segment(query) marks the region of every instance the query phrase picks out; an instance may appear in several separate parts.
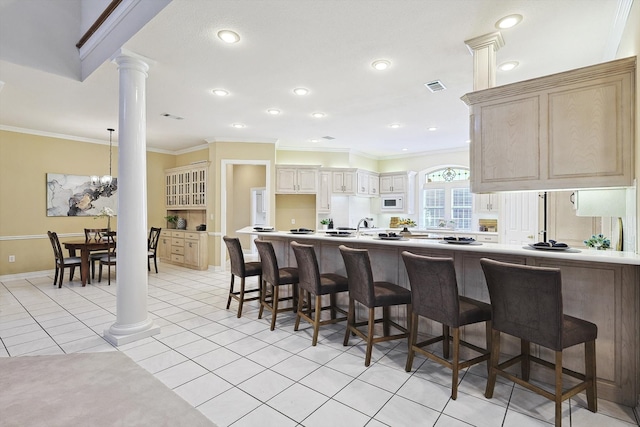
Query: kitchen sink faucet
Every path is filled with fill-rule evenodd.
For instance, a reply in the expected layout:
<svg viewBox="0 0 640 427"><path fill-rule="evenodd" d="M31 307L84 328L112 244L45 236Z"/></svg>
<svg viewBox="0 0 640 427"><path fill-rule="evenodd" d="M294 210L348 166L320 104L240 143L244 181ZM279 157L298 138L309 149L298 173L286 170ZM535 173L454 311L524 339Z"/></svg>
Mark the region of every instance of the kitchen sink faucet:
<svg viewBox="0 0 640 427"><path fill-rule="evenodd" d="M373 218L367 217L364 218L360 219L357 225L356 230L356 237L359 237L360 235L360 225L367 221L373 221Z"/></svg>

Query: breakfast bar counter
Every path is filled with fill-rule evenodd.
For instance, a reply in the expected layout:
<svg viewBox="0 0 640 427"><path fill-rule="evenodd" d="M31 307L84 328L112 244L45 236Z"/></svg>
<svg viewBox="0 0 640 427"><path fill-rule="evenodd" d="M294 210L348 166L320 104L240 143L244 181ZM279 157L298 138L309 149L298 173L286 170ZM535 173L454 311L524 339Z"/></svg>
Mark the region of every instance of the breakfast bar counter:
<svg viewBox="0 0 640 427"><path fill-rule="evenodd" d="M402 251L437 257L450 257L454 259L460 294L486 302L490 301L480 262L480 258L490 258L499 261L536 266L559 268L562 272L564 313L590 321L598 325L598 337L596 341L598 397L631 406L637 406L640 386L640 256L629 252L598 251L581 248L562 250L544 250L523 246L496 244L452 244L439 240L420 239L382 240L374 236L331 237L321 233L299 234L278 231L258 232L249 227L236 231L241 234L258 234L259 238L273 242L280 266L297 266L290 244L293 240L315 246L321 270L334 271L347 275L338 246L342 245L369 250L375 280L386 280L409 288L408 279L401 256ZM580 345L564 350L565 367L580 372L584 372L584 352ZM463 331L465 339L480 346L484 346L484 327L470 325ZM503 336L501 350L506 353L517 354L520 342ZM421 318L421 330L435 335L441 331L440 325ZM533 344L531 353L552 361L551 353ZM554 383L545 370L531 373L543 382ZM400 322L406 322L404 310L397 309L392 315Z"/></svg>

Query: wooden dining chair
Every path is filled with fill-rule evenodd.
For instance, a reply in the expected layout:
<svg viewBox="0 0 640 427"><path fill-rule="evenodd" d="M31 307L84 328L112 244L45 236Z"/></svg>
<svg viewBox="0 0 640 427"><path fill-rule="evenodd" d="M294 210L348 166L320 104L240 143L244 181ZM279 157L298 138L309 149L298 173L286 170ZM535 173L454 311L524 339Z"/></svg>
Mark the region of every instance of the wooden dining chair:
<svg viewBox="0 0 640 427"><path fill-rule="evenodd" d="M106 233L106 237L109 244L109 249L106 255L103 255L99 260L99 273L98 282L101 282L102 276L103 266L107 266L108 285L110 285L111 273L111 266L116 266L117 264L116 248L115 237L116 233L113 231Z"/></svg>
<svg viewBox="0 0 640 427"><path fill-rule="evenodd" d="M161 232L161 228L151 227L148 240L148 258L147 256L148 264L148 271L151 271L150 264L150 260L153 259L155 268L156 275L158 273L157 258L157 249Z"/></svg>
<svg viewBox="0 0 640 427"><path fill-rule="evenodd" d="M77 267L81 266L81 257L64 257L57 233L49 231L47 233L53 249L55 258L55 266L54 287L57 281L58 283L58 287L61 288L64 274L64 268L70 268L70 275L69 280L72 281L76 266Z"/></svg>
<svg viewBox="0 0 640 427"><path fill-rule="evenodd" d="M89 242L90 241L101 242L104 238L104 237L109 230L108 228L85 228L84 231L85 237L85 241ZM95 265L103 256L107 255L108 251L104 250L98 250L92 251L89 255L89 260L91 267L91 273L88 277L88 283L90 284L92 279L95 279Z"/></svg>

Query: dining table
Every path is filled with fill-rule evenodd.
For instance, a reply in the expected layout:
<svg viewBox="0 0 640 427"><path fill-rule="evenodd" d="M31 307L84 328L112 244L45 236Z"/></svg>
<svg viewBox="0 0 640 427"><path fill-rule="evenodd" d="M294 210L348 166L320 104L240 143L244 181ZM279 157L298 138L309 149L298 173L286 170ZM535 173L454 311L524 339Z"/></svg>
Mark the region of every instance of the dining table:
<svg viewBox="0 0 640 427"><path fill-rule="evenodd" d="M106 239L98 240L90 239L88 240L84 239L82 240L64 242L63 244L68 251L70 256L77 256L76 254L78 250L80 251L81 265L81 277L82 287L86 286L90 271L89 256L92 251L107 250L108 248L115 247L115 242Z"/></svg>

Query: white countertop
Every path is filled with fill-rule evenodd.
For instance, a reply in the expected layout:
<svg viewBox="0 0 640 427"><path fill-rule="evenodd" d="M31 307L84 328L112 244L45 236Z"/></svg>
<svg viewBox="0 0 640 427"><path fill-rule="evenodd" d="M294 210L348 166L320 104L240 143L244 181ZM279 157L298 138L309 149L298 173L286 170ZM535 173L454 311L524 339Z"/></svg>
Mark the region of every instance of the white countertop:
<svg viewBox="0 0 640 427"><path fill-rule="evenodd" d="M348 237L330 237L323 233L299 234L294 234L287 231L258 232L250 226L236 231L240 234L255 234L260 235L265 234L303 240L311 239L315 240L322 239L333 240L346 243L356 241L393 246L416 247L430 247L447 250L461 250L476 252L532 256L543 258L563 259L588 262L598 262L633 265L640 265L640 255L634 253L609 250L599 251L589 249L585 247L573 248L567 251L534 249L527 246L490 243L479 243L472 245L449 244L439 240L424 239L390 240L382 240L370 235L364 235Z"/></svg>

